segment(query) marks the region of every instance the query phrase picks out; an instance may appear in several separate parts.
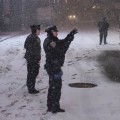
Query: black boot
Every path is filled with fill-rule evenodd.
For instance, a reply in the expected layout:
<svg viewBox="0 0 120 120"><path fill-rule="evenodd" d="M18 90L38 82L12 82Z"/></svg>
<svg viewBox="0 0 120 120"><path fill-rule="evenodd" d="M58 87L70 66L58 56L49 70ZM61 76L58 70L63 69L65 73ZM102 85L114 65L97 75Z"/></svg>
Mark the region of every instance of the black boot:
<svg viewBox="0 0 120 120"><path fill-rule="evenodd" d="M33 90L29 90L30 95L31 94L35 94L39 93L39 91L35 89Z"/></svg>
<svg viewBox="0 0 120 120"><path fill-rule="evenodd" d="M65 110L60 108L58 108L57 111L60 112L65 112Z"/></svg>
<svg viewBox="0 0 120 120"><path fill-rule="evenodd" d="M49 108L48 107L47 112L51 112L52 110L53 109Z"/></svg>
<svg viewBox="0 0 120 120"><path fill-rule="evenodd" d="M52 113L62 112L65 112L65 110L60 108L56 108L58 109L54 109L53 108Z"/></svg>
<svg viewBox="0 0 120 120"><path fill-rule="evenodd" d="M107 44L107 42L106 42L103 44Z"/></svg>
<svg viewBox="0 0 120 120"><path fill-rule="evenodd" d="M57 113L58 112L57 109L52 109L51 113L52 112L53 113Z"/></svg>
<svg viewBox="0 0 120 120"><path fill-rule="evenodd" d="M33 90L38 93L39 93L39 91L35 89Z"/></svg>

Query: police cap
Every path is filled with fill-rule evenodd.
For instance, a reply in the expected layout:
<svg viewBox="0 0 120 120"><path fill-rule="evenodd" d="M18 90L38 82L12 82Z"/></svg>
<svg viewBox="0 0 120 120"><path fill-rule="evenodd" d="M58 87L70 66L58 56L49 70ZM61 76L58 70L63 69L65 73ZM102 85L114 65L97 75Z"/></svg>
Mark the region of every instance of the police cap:
<svg viewBox="0 0 120 120"><path fill-rule="evenodd" d="M33 25L29 27L32 29L30 30L40 30L40 28L41 30L40 25Z"/></svg>
<svg viewBox="0 0 120 120"><path fill-rule="evenodd" d="M58 30L56 26L53 26L48 28L44 31L48 33L51 32L58 32Z"/></svg>

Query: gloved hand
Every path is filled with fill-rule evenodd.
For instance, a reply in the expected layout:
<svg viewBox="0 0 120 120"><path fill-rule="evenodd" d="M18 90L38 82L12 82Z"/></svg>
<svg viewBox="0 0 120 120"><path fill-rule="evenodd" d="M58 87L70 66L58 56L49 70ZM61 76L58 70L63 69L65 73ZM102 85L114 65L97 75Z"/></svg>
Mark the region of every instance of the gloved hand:
<svg viewBox="0 0 120 120"><path fill-rule="evenodd" d="M79 32L78 31L77 29L73 29L67 36L65 39L65 40L69 42L73 41L74 37L75 34Z"/></svg>
<svg viewBox="0 0 120 120"><path fill-rule="evenodd" d="M78 34L78 30L76 29L74 29L69 33L74 36L77 32Z"/></svg>

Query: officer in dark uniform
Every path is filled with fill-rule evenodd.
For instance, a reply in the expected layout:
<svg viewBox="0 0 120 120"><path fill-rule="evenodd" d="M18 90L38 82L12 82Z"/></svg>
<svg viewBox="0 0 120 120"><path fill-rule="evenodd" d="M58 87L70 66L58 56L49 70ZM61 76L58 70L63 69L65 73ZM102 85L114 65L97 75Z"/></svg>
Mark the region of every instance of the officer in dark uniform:
<svg viewBox="0 0 120 120"><path fill-rule="evenodd" d="M39 37L38 37L40 34L40 25L35 25L31 26L31 29L32 33L27 37L25 42L24 47L26 49L25 58L27 62L27 72L28 70L27 79L27 84L28 92L31 94L35 94L39 93L39 91L35 89L35 84L36 78L39 73L40 62L41 58L41 42Z"/></svg>
<svg viewBox="0 0 120 120"><path fill-rule="evenodd" d="M54 26L49 28L44 32L47 32L47 38L45 40L43 45L45 53L46 53L46 61L45 68L49 76L49 86L47 100L47 104L48 110L46 111L49 111L53 113L61 112L65 112L66 111L60 108L60 103L59 103L61 95L62 81L62 77L63 73L61 67L63 66L65 57L65 54L68 49L71 42L73 41L74 37L74 36L77 32L77 30L75 29L70 32L65 39L61 40L57 39L58 31L56 26Z"/></svg>
<svg viewBox="0 0 120 120"><path fill-rule="evenodd" d="M106 20L106 18L105 16L101 22L100 20L98 24L100 35L100 43L99 43L101 46L102 42L103 37L104 39L104 44L107 44L106 40L108 32L108 29L110 25L109 24Z"/></svg>

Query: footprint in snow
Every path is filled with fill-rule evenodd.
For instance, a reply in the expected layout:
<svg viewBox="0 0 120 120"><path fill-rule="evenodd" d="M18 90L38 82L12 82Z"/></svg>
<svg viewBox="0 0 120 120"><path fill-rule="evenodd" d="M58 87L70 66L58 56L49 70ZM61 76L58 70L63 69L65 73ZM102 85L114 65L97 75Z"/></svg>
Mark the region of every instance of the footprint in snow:
<svg viewBox="0 0 120 120"><path fill-rule="evenodd" d="M74 64L75 63L72 63L70 64L67 65L70 66Z"/></svg>
<svg viewBox="0 0 120 120"><path fill-rule="evenodd" d="M6 91L2 91L1 93L0 91L0 95L4 94L5 92Z"/></svg>
<svg viewBox="0 0 120 120"><path fill-rule="evenodd" d="M19 109L23 109L27 106L25 105L24 105L19 108Z"/></svg>
<svg viewBox="0 0 120 120"><path fill-rule="evenodd" d="M6 115L5 113L6 117L10 115L12 115L12 113L6 113Z"/></svg>
<svg viewBox="0 0 120 120"><path fill-rule="evenodd" d="M76 57L77 62L78 61L82 60L82 57Z"/></svg>
<svg viewBox="0 0 120 120"><path fill-rule="evenodd" d="M80 57L74 57L77 59L82 58Z"/></svg>
<svg viewBox="0 0 120 120"><path fill-rule="evenodd" d="M89 56L84 56L84 58L87 57Z"/></svg>
<svg viewBox="0 0 120 120"><path fill-rule="evenodd" d="M91 70L87 70L90 71L94 71L96 69L89 69Z"/></svg>
<svg viewBox="0 0 120 120"><path fill-rule="evenodd" d="M72 63L74 61L68 61L68 63Z"/></svg>
<svg viewBox="0 0 120 120"><path fill-rule="evenodd" d="M71 76L76 76L78 74L74 74Z"/></svg>
<svg viewBox="0 0 120 120"><path fill-rule="evenodd" d="M12 102L8 105L7 106L7 107L11 107L15 105L18 101L17 99L16 101Z"/></svg>
<svg viewBox="0 0 120 120"><path fill-rule="evenodd" d="M85 73L91 73L91 71L87 72Z"/></svg>
<svg viewBox="0 0 120 120"><path fill-rule="evenodd" d="M81 58L79 59L76 60L79 61L83 59Z"/></svg>
<svg viewBox="0 0 120 120"><path fill-rule="evenodd" d="M2 110L1 113L4 113L8 110Z"/></svg>
<svg viewBox="0 0 120 120"><path fill-rule="evenodd" d="M13 94L9 94L8 97L10 98L12 95Z"/></svg>
<svg viewBox="0 0 120 120"><path fill-rule="evenodd" d="M38 102L41 103L43 103L43 101Z"/></svg>
<svg viewBox="0 0 120 120"><path fill-rule="evenodd" d="M50 112L44 111L46 112L43 112L40 118L40 120L47 120L51 118L51 117L55 115L56 114L54 114Z"/></svg>
<svg viewBox="0 0 120 120"><path fill-rule="evenodd" d="M26 104L31 103L33 102L33 100L28 98L24 98L24 100L28 103ZM34 95L37 96L39 95ZM32 94L31 96L33 96Z"/></svg>
<svg viewBox="0 0 120 120"><path fill-rule="evenodd" d="M19 118L22 119L20 118L24 119L25 118L25 114L21 115L19 112L19 114L15 114L16 119L17 118Z"/></svg>

